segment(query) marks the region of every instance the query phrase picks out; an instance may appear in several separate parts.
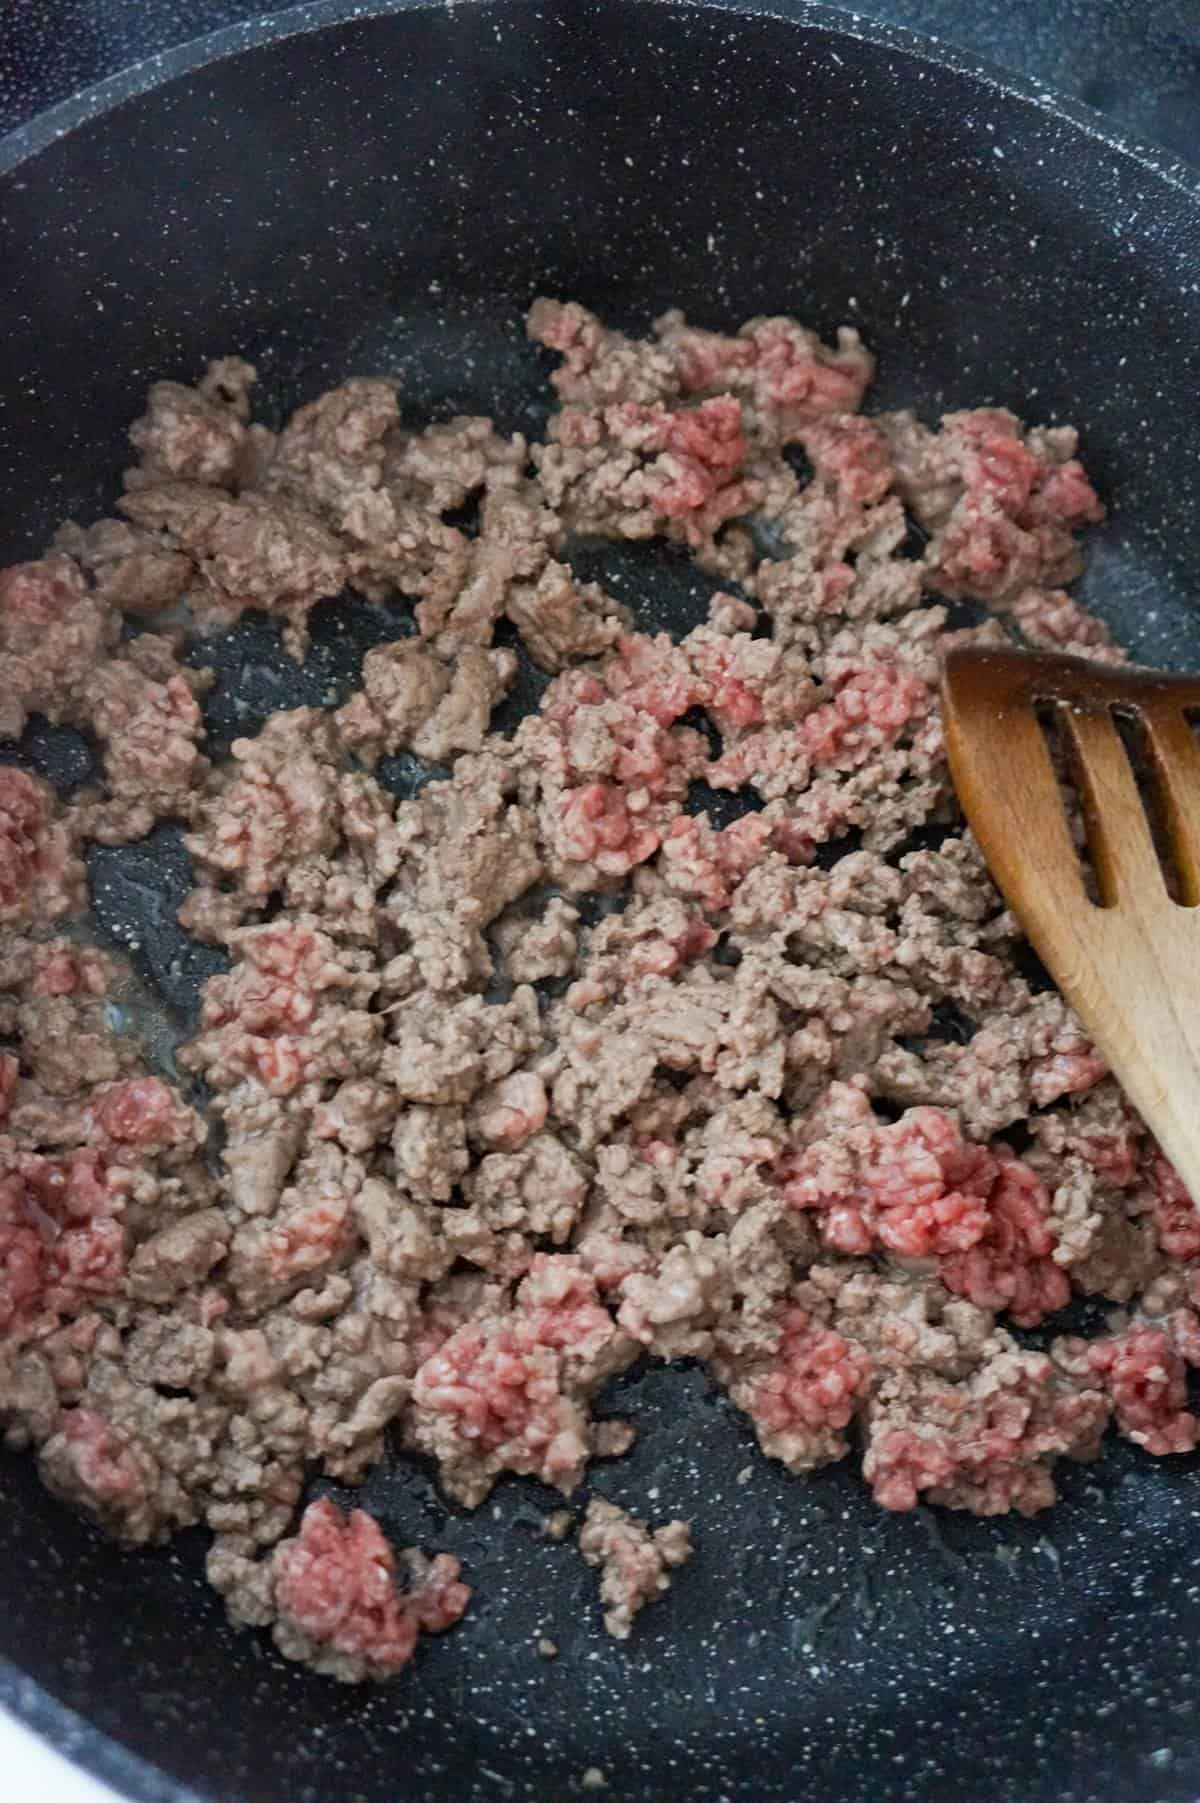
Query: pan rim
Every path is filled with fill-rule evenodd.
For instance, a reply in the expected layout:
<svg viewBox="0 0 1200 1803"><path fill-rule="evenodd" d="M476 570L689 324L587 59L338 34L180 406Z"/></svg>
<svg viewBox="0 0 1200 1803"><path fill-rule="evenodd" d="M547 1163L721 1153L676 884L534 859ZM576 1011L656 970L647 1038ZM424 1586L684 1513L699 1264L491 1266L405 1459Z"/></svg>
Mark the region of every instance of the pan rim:
<svg viewBox="0 0 1200 1803"><path fill-rule="evenodd" d="M624 0L649 12L725 14L733 18L774 19L799 31L830 33L971 79L995 99L1019 102L1045 121L1081 133L1100 152L1127 163L1193 202L1200 200L1200 168L1132 134L1120 133L1101 113L1045 84L932 36L883 22L826 0ZM304 0L298 4L199 36L135 62L44 111L0 137L0 190L29 162L66 137L129 102L240 54L353 23L448 8L479 13L517 8L542 9L547 0ZM203 1795L150 1762L62 1702L10 1660L0 1656L0 1707L80 1770L113 1790L117 1803L207 1803ZM607 0L582 0L591 10L602 10ZM580 0L562 0L573 7L578 24Z"/></svg>
<svg viewBox="0 0 1200 1803"><path fill-rule="evenodd" d="M1117 131L1103 114L1045 84L932 36L880 21L828 0L631 0L648 11L726 13L736 17L773 18L804 31L828 31L970 77L1003 98L1026 104L1045 117L1071 126L1114 155L1132 162L1192 200L1200 196L1200 168L1136 135ZM240 53L345 24L448 6L478 12L516 5L538 10L545 0L304 0L296 5L208 33L135 62L44 111L0 137L0 183L60 139L129 100ZM595 8L605 0L586 0Z"/></svg>

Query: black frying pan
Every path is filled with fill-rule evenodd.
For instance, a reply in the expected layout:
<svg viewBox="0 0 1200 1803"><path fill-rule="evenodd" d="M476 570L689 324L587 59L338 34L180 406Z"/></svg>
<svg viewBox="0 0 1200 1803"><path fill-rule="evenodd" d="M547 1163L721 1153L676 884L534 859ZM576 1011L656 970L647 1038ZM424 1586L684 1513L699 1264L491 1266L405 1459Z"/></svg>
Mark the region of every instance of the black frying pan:
<svg viewBox="0 0 1200 1803"><path fill-rule="evenodd" d="M215 39L110 83L0 145L0 555L32 554L62 517L103 511L123 460L123 432L151 378L196 374L209 354L237 348L263 368L267 407L279 412L352 371L401 370L411 418L487 410L506 428L536 428L545 405L540 357L523 342L519 314L537 290L573 296L632 327L672 302L711 326L784 310L826 329L853 318L882 358L878 405L908 400L927 412L986 401L1084 427L1090 469L1117 508L1093 553L1086 595L1148 661L1200 667L1197 366L1200 359L1200 200L1188 177L1067 112L905 36L803 5L498 0L355 6L333 0ZM1007 1800L1017 1803L1193 1799L1200 1790L1200 1465L1113 1447L1099 1468L1065 1470L1058 1512L1033 1523L879 1513L846 1469L798 1482L755 1455L747 1428L692 1369L654 1369L619 1380L611 1405L641 1420L638 1450L603 1475L607 1494L640 1508L693 1516L700 1555L625 1648L608 1644L578 1556L536 1537L547 1494L511 1481L476 1518L446 1509L425 1472L400 1461L369 1479L365 1500L395 1535L460 1553L477 1594L466 1622L389 1689L346 1691L285 1665L259 1637L231 1632L202 1580L199 1535L164 1552L123 1555L47 1498L23 1458L0 1464L0 1698L135 1799L284 1803L570 1798L587 1766L603 1769L611 1799ZM92 863L97 911L186 1023L200 966L167 983L186 871L170 834ZM229 731L235 694L254 718L351 678L365 643L325 609L311 668L297 674L265 626L247 625L224 646L213 729ZM602 573L677 628L695 614L699 591L672 558L625 552ZM41 737L17 753L68 782L77 750ZM552 1665L533 1650L543 1630L563 1648Z"/></svg>

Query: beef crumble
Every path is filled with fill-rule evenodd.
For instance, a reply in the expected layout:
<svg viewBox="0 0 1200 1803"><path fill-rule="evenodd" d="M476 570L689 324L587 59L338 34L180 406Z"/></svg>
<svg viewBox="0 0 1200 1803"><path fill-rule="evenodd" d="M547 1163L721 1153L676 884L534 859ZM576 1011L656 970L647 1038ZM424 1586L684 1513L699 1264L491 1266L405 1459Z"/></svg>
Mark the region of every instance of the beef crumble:
<svg viewBox="0 0 1200 1803"><path fill-rule="evenodd" d="M505 1472L576 1492L593 1460L622 1454L635 1426L592 1416L597 1390L639 1356L699 1358L749 1420L765 1453L799 1474L854 1452L880 1505L1031 1513L1053 1503L1056 1461L1094 1458L1108 1423L1155 1455L1191 1450L1200 1434L1184 1379L1200 1358L1200 1216L1059 996L1029 987L1018 933L955 809L942 748L936 684L947 645L1017 639L1113 660L1123 654L1063 587L1079 570L1078 529L1103 515L1066 428L1030 430L995 408L954 413L932 429L908 414L862 415L873 362L851 330L831 347L788 318L755 319L729 337L665 314L646 341L623 337L575 304L538 301L528 331L561 357L547 442L531 445L469 415L416 431L394 379L355 378L301 409L277 436L252 420L253 368L216 362L197 388L158 382L136 426L119 519L64 527L46 558L0 573L0 731L14 739L34 712L93 735L101 776L66 805L20 768L0 766L0 1401L9 1443L35 1449L46 1484L130 1544L202 1522L214 1535L208 1570L235 1620L270 1628L282 1652L343 1680L388 1677L467 1606L456 1560L393 1551L369 1514L301 1500L312 1470L355 1484L383 1453L385 1433L434 1460L448 1495L476 1507ZM222 1138L116 1023L120 962L51 928L86 914L82 847L137 839L160 820L181 821L196 877L180 921L226 954L178 1066L202 1080ZM336 707L279 711L213 766L203 752L205 676L182 659L186 641L258 609L301 656L315 601L396 609L397 635L365 657L360 690ZM566 556L578 534L673 541L727 585L683 638L639 630L636 612L573 574ZM578 1539L618 1638L692 1550L682 1521L656 1530L593 1497ZM1051 1320L1074 1292L1120 1303L1122 1326L1033 1353L1012 1332ZM490 728L519 663L501 624L549 678L540 706L507 735ZM398 805L377 770L400 751L451 768ZM697 782L753 804L725 826L692 804ZM950 631L942 600L967 596L991 610L981 626ZM926 534L921 558L902 554L910 516Z"/></svg>
<svg viewBox="0 0 1200 1803"><path fill-rule="evenodd" d="M670 1586L669 1571L684 1564L692 1553L688 1525L677 1520L651 1532L647 1525L601 1497L591 1499L579 1537L580 1551L587 1564L601 1568L601 1600L605 1606L604 1625L612 1637L623 1640L631 1634L635 1614L649 1602L657 1600Z"/></svg>

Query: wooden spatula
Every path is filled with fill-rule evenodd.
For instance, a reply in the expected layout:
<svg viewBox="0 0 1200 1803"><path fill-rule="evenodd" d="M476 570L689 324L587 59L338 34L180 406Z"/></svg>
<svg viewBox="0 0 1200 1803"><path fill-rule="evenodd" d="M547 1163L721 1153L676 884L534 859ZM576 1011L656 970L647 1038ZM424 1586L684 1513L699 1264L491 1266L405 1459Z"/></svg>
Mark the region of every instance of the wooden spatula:
<svg viewBox="0 0 1200 1803"><path fill-rule="evenodd" d="M999 888L1043 961L1195 1199L1200 1200L1200 748L1188 719L1200 715L1200 679L1098 666L1072 657L977 648L956 650L947 657L943 688L945 732L950 767L965 814ZM1042 721L1054 720L1082 808L1097 900L1090 897ZM1158 825L1157 841L1117 719L1128 721L1146 749L1149 797Z"/></svg>

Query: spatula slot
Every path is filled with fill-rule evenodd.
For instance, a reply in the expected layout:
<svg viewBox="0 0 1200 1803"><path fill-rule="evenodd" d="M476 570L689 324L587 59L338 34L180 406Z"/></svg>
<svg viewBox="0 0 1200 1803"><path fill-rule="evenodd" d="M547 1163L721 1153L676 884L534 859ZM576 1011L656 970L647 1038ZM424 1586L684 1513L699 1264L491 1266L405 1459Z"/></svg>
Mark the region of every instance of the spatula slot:
<svg viewBox="0 0 1200 1803"><path fill-rule="evenodd" d="M1087 898L1096 907L1114 906L1115 897L1106 895L1097 871L1081 785L1081 770L1078 755L1064 717L1068 704L1057 697L1048 696L1034 700L1034 712L1048 753L1069 835L1074 847Z"/></svg>
<svg viewBox="0 0 1200 1803"><path fill-rule="evenodd" d="M1169 811L1160 767L1153 750L1152 736L1145 716L1133 704L1117 703L1111 709L1112 717L1126 754L1150 829L1152 840L1167 893L1176 904L1187 905L1184 874L1178 862L1170 828Z"/></svg>
<svg viewBox="0 0 1200 1803"><path fill-rule="evenodd" d="M1172 876L1178 894L1179 882L1165 837L1166 856L1162 855L1151 817L1156 808L1157 781L1147 745L1145 723L1136 703L1097 700L1062 702L1059 713L1070 748L1075 780L1078 787L1086 833L1102 906L1126 905L1169 893Z"/></svg>
<svg viewBox="0 0 1200 1803"><path fill-rule="evenodd" d="M1186 906L1200 905L1200 744L1197 736L1200 731L1200 708L1176 709L1165 699L1147 711L1145 722L1149 759L1154 773L1156 800L1162 835L1168 845L1176 878L1175 898Z"/></svg>

